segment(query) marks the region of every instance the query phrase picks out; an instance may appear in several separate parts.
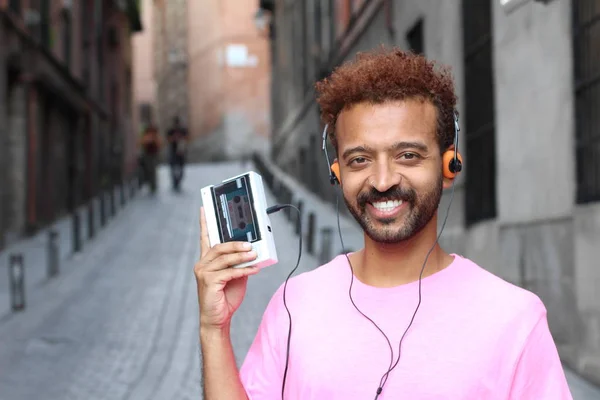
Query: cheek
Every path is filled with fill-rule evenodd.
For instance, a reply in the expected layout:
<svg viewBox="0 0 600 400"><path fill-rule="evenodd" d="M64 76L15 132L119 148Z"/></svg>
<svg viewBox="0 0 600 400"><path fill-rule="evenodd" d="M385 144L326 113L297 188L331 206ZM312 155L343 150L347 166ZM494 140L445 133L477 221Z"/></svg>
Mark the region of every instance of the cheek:
<svg viewBox="0 0 600 400"><path fill-rule="evenodd" d="M427 187L439 181L443 175L443 173L441 169L432 166L425 168L417 168L407 173L407 179L416 187Z"/></svg>
<svg viewBox="0 0 600 400"><path fill-rule="evenodd" d="M358 195L360 192L360 185L358 185L354 182L352 182L344 181L344 185L343 183L342 188L343 195L349 202L353 204L356 203L356 199Z"/></svg>

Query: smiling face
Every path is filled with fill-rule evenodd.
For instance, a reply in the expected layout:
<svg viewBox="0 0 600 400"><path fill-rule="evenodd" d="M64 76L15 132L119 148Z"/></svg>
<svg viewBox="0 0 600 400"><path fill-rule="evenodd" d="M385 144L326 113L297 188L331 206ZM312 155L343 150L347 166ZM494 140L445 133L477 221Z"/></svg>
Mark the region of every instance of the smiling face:
<svg viewBox="0 0 600 400"><path fill-rule="evenodd" d="M341 179L345 202L354 217L373 241L381 243L396 243L409 239L422 230L435 216L444 186L440 149L436 133L437 125L437 110L431 102L410 99L379 104L360 103L340 113L336 125L337 150L339 157Z"/></svg>

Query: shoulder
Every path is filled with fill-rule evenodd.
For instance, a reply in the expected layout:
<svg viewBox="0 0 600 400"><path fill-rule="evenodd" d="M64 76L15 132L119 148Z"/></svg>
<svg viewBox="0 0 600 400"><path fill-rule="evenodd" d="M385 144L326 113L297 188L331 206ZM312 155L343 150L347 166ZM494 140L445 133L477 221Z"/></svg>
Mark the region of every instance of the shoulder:
<svg viewBox="0 0 600 400"><path fill-rule="evenodd" d="M290 278L287 283L282 283L274 294L272 300L282 302L284 289L285 290L286 300L294 302L300 302L306 304L312 299L321 298L325 295L331 295L334 288L344 286L341 282L345 279L349 280L351 276L344 256L340 255L328 262L309 271L303 272Z"/></svg>
<svg viewBox="0 0 600 400"><path fill-rule="evenodd" d="M474 303L478 303L484 309L488 310L499 324L514 326L516 324L521 325L526 330L531 329L541 318L545 318L547 311L545 305L538 295L531 291L508 281L498 276L466 257L458 256L457 261L459 265L460 277L463 288Z"/></svg>

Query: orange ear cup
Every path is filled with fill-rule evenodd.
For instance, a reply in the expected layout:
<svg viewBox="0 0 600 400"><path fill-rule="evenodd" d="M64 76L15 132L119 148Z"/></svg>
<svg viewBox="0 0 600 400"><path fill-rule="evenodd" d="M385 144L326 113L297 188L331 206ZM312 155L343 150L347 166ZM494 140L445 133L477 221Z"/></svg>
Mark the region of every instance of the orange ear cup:
<svg viewBox="0 0 600 400"><path fill-rule="evenodd" d="M454 150L449 150L443 153L443 174L445 178L450 179L454 179L457 175L457 173L450 170L450 164L454 157ZM459 152L458 154L457 152L457 157L460 162L462 163L463 162L462 157Z"/></svg>
<svg viewBox="0 0 600 400"><path fill-rule="evenodd" d="M338 162L334 162L331 166L331 170L334 175L338 181L340 183L341 183L340 174L340 167Z"/></svg>

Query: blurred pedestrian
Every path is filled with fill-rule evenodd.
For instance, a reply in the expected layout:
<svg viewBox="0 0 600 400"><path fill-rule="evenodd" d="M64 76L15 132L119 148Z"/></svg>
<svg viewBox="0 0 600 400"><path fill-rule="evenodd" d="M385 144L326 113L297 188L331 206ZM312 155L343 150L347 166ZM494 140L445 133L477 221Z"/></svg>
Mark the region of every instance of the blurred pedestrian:
<svg viewBox="0 0 600 400"><path fill-rule="evenodd" d="M157 173L156 173L162 142L158 129L153 123L150 123L142 133L140 140L141 151L141 157L140 161L143 177L143 181L149 183L150 193L155 194L157 187Z"/></svg>
<svg viewBox="0 0 600 400"><path fill-rule="evenodd" d="M181 182L184 176L185 158L188 140L188 133L186 128L182 126L179 116L174 116L171 128L167 131L167 140L169 143L169 162L171 171L172 185L174 190L179 191Z"/></svg>

